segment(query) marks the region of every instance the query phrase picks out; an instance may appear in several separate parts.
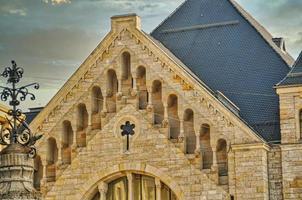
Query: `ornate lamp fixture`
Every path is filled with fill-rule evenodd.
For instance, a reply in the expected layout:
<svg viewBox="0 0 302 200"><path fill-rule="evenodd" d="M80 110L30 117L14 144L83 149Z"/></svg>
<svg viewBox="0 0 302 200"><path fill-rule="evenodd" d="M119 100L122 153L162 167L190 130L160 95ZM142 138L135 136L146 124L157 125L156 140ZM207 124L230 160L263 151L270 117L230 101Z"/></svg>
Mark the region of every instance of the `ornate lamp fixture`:
<svg viewBox="0 0 302 200"><path fill-rule="evenodd" d="M12 106L12 109L8 111L8 115L11 116L11 119L7 118L9 126L3 127L0 133L0 144L5 145L16 144L20 144L23 146L28 148L28 152L29 156L33 158L36 154L36 150L34 146L35 142L43 136L41 135L33 135L28 125L25 121L25 118L21 110L16 107L20 105L20 101L24 101L29 96L31 100L35 100L35 95L27 90L30 87L34 87L35 89L39 89L39 83L32 83L24 86L18 87L16 85L22 77L24 72L23 68L17 66L16 62L12 60L12 67L6 67L1 75L2 77L7 78L7 84L12 84L12 87L6 87L0 86L0 89L2 89L2 92L0 92L0 97L3 102L9 100L9 105Z"/></svg>

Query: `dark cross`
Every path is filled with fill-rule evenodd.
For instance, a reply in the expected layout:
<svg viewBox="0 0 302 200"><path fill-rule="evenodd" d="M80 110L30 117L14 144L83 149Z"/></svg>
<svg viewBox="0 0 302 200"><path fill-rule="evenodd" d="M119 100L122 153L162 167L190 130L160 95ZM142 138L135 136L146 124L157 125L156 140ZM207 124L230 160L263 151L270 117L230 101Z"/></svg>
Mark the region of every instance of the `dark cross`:
<svg viewBox="0 0 302 200"><path fill-rule="evenodd" d="M125 125L121 125L121 127L120 127L122 131L121 134L123 136L125 136L126 134L127 138L127 146L126 148L128 152L129 149L129 137L130 135L134 135L135 133L133 129L135 128L135 125L134 124L130 124L130 122L128 121L126 121Z"/></svg>

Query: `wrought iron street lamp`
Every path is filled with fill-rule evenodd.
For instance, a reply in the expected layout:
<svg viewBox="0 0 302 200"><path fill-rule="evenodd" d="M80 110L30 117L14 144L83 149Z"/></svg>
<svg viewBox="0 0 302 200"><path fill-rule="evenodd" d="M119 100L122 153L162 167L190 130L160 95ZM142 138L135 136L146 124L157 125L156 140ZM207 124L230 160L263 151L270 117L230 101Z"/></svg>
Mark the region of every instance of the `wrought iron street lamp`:
<svg viewBox="0 0 302 200"><path fill-rule="evenodd" d="M9 87L0 86L1 91L0 93L0 97L2 101L9 101L9 105L13 108L7 113L12 119L6 118L9 123L9 127L2 128L0 138L0 144L5 145L14 144L18 143L29 148L29 156L33 158L36 154L36 150L34 146L35 142L43 136L39 135L33 135L28 125L25 121L25 118L21 110L16 107L20 105L20 101L24 101L29 96L31 100L35 100L35 95L28 90L29 86L39 90L39 83L32 83L21 87L17 87L17 84L23 76L24 71L23 68L17 66L16 62L12 60L12 67L6 67L1 75L2 77L7 78L7 84L11 84L13 86Z"/></svg>

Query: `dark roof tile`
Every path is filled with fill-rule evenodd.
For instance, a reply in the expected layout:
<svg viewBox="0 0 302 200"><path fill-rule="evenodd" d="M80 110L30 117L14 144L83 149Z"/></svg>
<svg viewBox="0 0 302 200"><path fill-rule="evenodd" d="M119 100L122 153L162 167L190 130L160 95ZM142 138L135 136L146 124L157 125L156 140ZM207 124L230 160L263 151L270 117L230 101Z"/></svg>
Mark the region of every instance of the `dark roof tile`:
<svg viewBox="0 0 302 200"><path fill-rule="evenodd" d="M286 59L287 55L282 53L272 40L272 38L269 33L236 4L230 0L187 0L171 15L150 34L158 40L189 68L200 80L206 83L208 87L215 91L220 91L237 106L240 108L239 116L259 133L263 138L269 141L280 139L279 115L279 106L278 97L272 87L283 78L288 73L289 69L290 58ZM239 23L227 23L235 21Z"/></svg>

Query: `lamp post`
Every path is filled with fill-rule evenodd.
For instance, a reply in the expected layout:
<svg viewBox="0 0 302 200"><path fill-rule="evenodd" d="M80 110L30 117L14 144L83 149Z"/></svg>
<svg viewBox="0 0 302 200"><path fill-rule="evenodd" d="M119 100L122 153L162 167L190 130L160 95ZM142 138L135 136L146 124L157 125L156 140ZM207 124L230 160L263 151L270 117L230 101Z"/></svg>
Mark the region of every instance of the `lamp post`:
<svg viewBox="0 0 302 200"><path fill-rule="evenodd" d="M12 106L12 109L8 111L8 115L12 117L12 121L7 118L10 126L5 128L1 130L0 144L5 145L14 144L18 143L25 146L29 147L29 156L34 157L36 153L34 146L33 146L37 140L41 138L41 136L37 136L32 134L27 123L25 122L25 118L22 114L21 110L16 107L20 105L20 101L24 101L29 96L31 100L35 100L35 95L27 90L29 87L33 87L36 89L40 88L38 83L32 83L24 86L18 87L16 85L22 77L24 72L23 68L17 66L16 62L12 60L12 67L6 67L1 75L3 77L7 78L7 84L12 84L12 87L6 87L0 86L0 89L2 89L2 92L0 92L0 97L3 102L9 100L9 105Z"/></svg>
<svg viewBox="0 0 302 200"><path fill-rule="evenodd" d="M3 101L9 101L9 104L12 108L7 113L9 117L6 117L8 124L9 125L1 128L0 137L0 144L6 146L0 153L0 199L40 199L40 195L33 187L34 161L33 159L36 155L36 150L34 146L37 140L43 136L41 135L34 135L25 121L25 117L21 110L17 108L20 104L20 101L24 101L29 96L31 100L35 100L35 95L29 91L30 86L36 89L40 88L38 83L33 83L19 87L17 87L17 83L19 83L22 77L24 72L23 68L17 66L16 62L12 61L12 67L6 67L1 75L2 77L7 78L7 84L12 86L0 86L0 99Z"/></svg>

